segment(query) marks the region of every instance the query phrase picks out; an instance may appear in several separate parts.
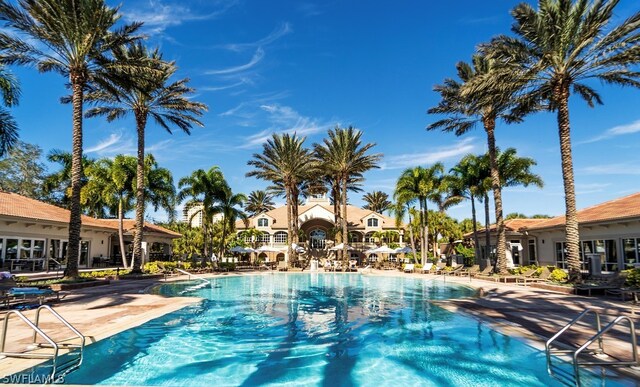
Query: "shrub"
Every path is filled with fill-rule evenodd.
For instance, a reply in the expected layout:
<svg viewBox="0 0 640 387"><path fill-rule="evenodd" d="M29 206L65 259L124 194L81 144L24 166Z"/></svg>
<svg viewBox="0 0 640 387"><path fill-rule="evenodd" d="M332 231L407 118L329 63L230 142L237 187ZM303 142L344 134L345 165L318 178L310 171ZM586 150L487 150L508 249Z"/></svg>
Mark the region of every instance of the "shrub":
<svg viewBox="0 0 640 387"><path fill-rule="evenodd" d="M636 269L632 269L624 271L627 275L625 284L632 287L640 287L640 268L634 268Z"/></svg>
<svg viewBox="0 0 640 387"><path fill-rule="evenodd" d="M568 279L568 275L565 271L561 269L555 268L551 273L550 277L549 277L551 281L556 282L564 282Z"/></svg>
<svg viewBox="0 0 640 387"><path fill-rule="evenodd" d="M100 271L94 271L86 273L80 273L80 277L82 278L93 279L97 278L114 277L117 275L121 275L120 276L128 274L130 270L104 270Z"/></svg>
<svg viewBox="0 0 640 387"><path fill-rule="evenodd" d="M423 267L423 265L421 264L415 264L414 268L415 267L417 269L422 269Z"/></svg>

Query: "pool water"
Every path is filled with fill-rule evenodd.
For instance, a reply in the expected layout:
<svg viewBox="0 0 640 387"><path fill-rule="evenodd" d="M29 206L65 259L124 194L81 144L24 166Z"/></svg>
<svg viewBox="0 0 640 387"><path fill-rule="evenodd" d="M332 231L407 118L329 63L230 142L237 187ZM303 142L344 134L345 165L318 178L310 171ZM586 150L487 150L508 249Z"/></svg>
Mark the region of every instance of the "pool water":
<svg viewBox="0 0 640 387"><path fill-rule="evenodd" d="M250 386L263 384L345 386L357 385L404 386L545 386L561 384L547 375L544 353L526 345L523 341L500 334L484 323L437 307L428 301L472 296L473 290L463 286L403 277L377 277L338 273L334 274L274 274L253 276L213 278L211 287L193 290L195 282L162 285L155 292L168 296L189 295L205 298L203 302L156 319L87 347L83 366L66 377L65 384L136 385ZM585 385L601 383L598 379L585 379ZM610 382L605 385L625 385Z"/></svg>

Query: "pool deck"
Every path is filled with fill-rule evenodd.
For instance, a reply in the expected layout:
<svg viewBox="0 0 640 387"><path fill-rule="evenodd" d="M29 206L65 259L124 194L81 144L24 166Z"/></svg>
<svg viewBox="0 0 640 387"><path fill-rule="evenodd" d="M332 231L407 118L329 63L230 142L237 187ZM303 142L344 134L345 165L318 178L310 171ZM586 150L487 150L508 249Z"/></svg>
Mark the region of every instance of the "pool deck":
<svg viewBox="0 0 640 387"><path fill-rule="evenodd" d="M476 298L436 301L439 306L452 311L461 311L476 318L490 322L504 334L524 337L534 347L543 349L545 340L554 334L587 307L599 309L604 315L626 315L633 319L637 328L640 317L629 302L622 302L607 298L571 295L540 289L474 279L470 281L468 277L447 277L419 274L408 274L391 271L368 270L362 275L375 276L395 276L456 283L477 289L480 296ZM184 307L202 301L195 297L165 297L148 293L149 288L166 280L143 280L113 281L110 285L69 291L61 301L53 305L55 310L87 337L90 344ZM7 338L7 351L24 351L30 343L31 330L12 317L10 333ZM606 352L617 358L629 358L631 352L629 343L624 338L629 330L617 329L605 341ZM0 377L18 372L40 362L6 358L0 361ZM43 314L42 327L55 339L69 338L69 331ZM569 342L583 342L593 334L592 328L586 325L577 325L567 337ZM209 278L224 275L268 275L270 272L238 273L203 275ZM168 281L187 280L187 275L169 278ZM33 319L34 311L25 311L25 315ZM603 318L604 326L611 318Z"/></svg>

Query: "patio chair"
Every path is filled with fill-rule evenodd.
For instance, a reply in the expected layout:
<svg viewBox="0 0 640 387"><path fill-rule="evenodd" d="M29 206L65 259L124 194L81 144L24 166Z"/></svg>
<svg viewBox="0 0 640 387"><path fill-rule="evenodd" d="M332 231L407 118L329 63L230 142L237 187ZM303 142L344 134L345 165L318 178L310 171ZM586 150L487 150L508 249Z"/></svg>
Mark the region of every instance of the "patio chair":
<svg viewBox="0 0 640 387"><path fill-rule="evenodd" d="M622 288L626 280L626 276L622 275L617 275L612 277L606 278L601 278L591 279L582 284L575 285L574 287L577 295L581 291L586 290L590 297L593 290L603 290L603 291Z"/></svg>
<svg viewBox="0 0 640 387"><path fill-rule="evenodd" d="M405 264L404 268L404 272L407 273L413 273L415 271L414 266L416 265L412 264Z"/></svg>
<svg viewBox="0 0 640 387"><path fill-rule="evenodd" d="M480 270L480 266L478 265L474 265L468 268L465 268L455 273L454 275L461 276L471 276L471 275L479 272Z"/></svg>
<svg viewBox="0 0 640 387"><path fill-rule="evenodd" d="M429 273L433 267L433 263L427 263L423 266L422 271L424 273Z"/></svg>

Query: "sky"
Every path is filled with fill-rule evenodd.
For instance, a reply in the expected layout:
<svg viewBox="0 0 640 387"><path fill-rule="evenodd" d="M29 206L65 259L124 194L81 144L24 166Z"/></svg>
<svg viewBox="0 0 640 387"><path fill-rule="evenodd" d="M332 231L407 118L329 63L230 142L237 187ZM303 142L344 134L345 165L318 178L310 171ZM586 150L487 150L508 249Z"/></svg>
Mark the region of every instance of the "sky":
<svg viewBox="0 0 640 387"><path fill-rule="evenodd" d="M307 146L320 142L331 127L353 125L363 132L363 141L376 143L374 150L384 155L380 168L366 173L365 192L379 190L392 194L395 181L405 168L442 162L447 170L468 153L486 153L486 136L480 126L460 138L450 133L428 132L424 129L438 118L425 113L440 100L432 88L448 77L455 77L455 63L469 60L476 46L496 35L509 32L512 21L509 11L520 2L511 0L442 2L415 0L389 1L181 0L108 0L109 5L119 6L124 21L143 21L148 46L159 47L165 59L174 60L179 68L175 79L187 78L197 91L193 99L208 104L209 110L203 117L204 128L194 128L190 136L177 129L171 135L150 121L147 127L146 150L154 155L162 167L172 170L175 182L195 170L219 166L235 192L247 193L268 186L267 182L245 177L252 154L260 152L264 141L274 133L294 133L305 137ZM640 90L595 84L605 103L592 109L575 97L570 101L574 165L578 209L639 191ZM499 124L495 133L499 148L516 147L519 156L533 157L538 163L532 170L543 177L544 189L516 187L503 190L504 213L562 215L565 209L556 120L554 113L539 113L516 125ZM71 150L71 106L59 104L60 97L67 94L64 77L54 73L41 74L30 68L13 68L22 85L21 104L12 111L19 124L21 140L41 146L46 154L53 149ZM135 155L135 124L130 118L110 123L96 118L84 121L84 154L96 158L125 154ZM621 0L616 12L617 23L639 10L637 0ZM460 220L471 216L471 203L465 202L450 209L447 213ZM348 198L353 205L363 205L360 193ZM166 220L166 214L150 212L151 219Z"/></svg>

